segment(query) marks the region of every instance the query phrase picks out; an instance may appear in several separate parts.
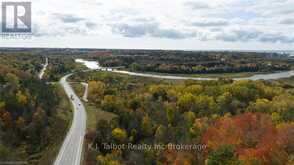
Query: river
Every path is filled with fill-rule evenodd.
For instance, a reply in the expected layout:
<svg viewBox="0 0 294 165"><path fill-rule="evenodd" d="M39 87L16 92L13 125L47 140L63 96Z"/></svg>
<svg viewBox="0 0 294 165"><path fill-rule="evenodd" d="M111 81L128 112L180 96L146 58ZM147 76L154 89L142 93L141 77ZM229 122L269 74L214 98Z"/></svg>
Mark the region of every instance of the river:
<svg viewBox="0 0 294 165"><path fill-rule="evenodd" d="M218 78L211 78L191 77L177 76L165 75L161 75L146 73L139 73L121 70L111 69L104 68L100 66L99 62L95 61L89 61L81 59L76 59L76 62L84 64L86 67L92 70L105 70L116 73L125 74L135 76L145 77L158 78L165 79L184 80L218 80ZM233 80L274 80L278 79L287 78L294 76L294 70L290 70L292 71L286 71L274 73L262 74L257 74L249 77L237 78L233 78Z"/></svg>

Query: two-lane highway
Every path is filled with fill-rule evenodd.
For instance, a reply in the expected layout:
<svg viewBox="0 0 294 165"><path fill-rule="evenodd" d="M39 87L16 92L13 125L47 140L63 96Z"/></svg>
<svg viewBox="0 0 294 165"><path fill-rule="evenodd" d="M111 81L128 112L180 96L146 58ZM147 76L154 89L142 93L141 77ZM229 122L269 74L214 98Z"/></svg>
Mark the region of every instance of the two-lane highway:
<svg viewBox="0 0 294 165"><path fill-rule="evenodd" d="M83 104L67 81L65 80L73 74L70 74L65 76L60 80L60 83L63 87L65 91L73 106L74 115L71 127L66 137L60 150L56 160L55 161L54 165L79 165L81 162L83 146L83 144L86 128L86 112Z"/></svg>

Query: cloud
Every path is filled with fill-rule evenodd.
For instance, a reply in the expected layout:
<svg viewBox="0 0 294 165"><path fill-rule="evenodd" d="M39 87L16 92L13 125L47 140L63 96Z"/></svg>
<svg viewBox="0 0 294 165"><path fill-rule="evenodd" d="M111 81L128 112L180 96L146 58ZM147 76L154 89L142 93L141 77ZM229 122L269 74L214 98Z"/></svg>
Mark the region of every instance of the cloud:
<svg viewBox="0 0 294 165"><path fill-rule="evenodd" d="M289 25L294 25L294 19L292 18L288 18L286 19L285 19L281 21L280 20L280 24Z"/></svg>
<svg viewBox="0 0 294 165"><path fill-rule="evenodd" d="M67 14L58 14L56 13L52 15L55 15L53 16L65 23L76 23L82 21L86 20L85 19L75 15Z"/></svg>
<svg viewBox="0 0 294 165"><path fill-rule="evenodd" d="M294 43L294 37L292 36L287 36L279 33L276 33L272 34L266 34L262 35L259 39L259 41L263 42L278 43Z"/></svg>
<svg viewBox="0 0 294 165"><path fill-rule="evenodd" d="M203 27L212 27L221 26L225 26L229 25L229 22L225 20L215 20L203 19L198 21L192 22L192 26Z"/></svg>
<svg viewBox="0 0 294 165"><path fill-rule="evenodd" d="M97 26L97 24L92 22L86 22L85 24L87 28L91 29L95 29Z"/></svg>
<svg viewBox="0 0 294 165"><path fill-rule="evenodd" d="M229 42L241 41L244 42L254 41L258 41L261 34L261 32L253 30L229 30L228 32L222 33L215 38L218 39Z"/></svg>
<svg viewBox="0 0 294 165"><path fill-rule="evenodd" d="M81 35L86 36L96 34L97 28L97 24L92 22L85 21L74 23L63 24L57 21L58 22L55 22L54 26L50 26L50 24L45 26L38 24L34 23L33 26L33 36L36 37L58 37L74 35ZM48 26L52 27L48 29L47 28Z"/></svg>
<svg viewBox="0 0 294 165"><path fill-rule="evenodd" d="M199 2L188 1L186 2L184 2L184 6L188 7L194 10L209 9L212 7L208 6L210 5L204 2L198 1Z"/></svg>
<svg viewBox="0 0 294 165"><path fill-rule="evenodd" d="M134 38L142 38L148 36L157 38L178 39L187 39L192 38L197 39L203 41L211 41L216 40L228 42L249 42L253 41L257 42L274 43L294 43L294 36L292 36L279 32L273 30L271 31L262 30L262 27L254 28L249 26L243 25L236 26L236 24L231 25L230 23L225 20L219 19L215 20L215 19L199 21L200 22L194 22L189 25L196 28L191 28L181 29L173 27L168 28L163 26L163 25L153 19L137 19L137 18L127 23L123 23L123 22L112 25L112 29L113 33L119 34L125 37ZM208 27L206 29L203 27Z"/></svg>
<svg viewBox="0 0 294 165"><path fill-rule="evenodd" d="M154 23L146 24L136 24L132 25L124 23L120 23L122 24L115 24L112 28L113 32L116 33L121 34L126 37L141 37L154 32L158 27L158 25Z"/></svg>
<svg viewBox="0 0 294 165"><path fill-rule="evenodd" d="M192 38L197 34L195 33L186 33L172 29L158 29L152 34L151 35L151 36L156 37L162 38L175 39L179 39Z"/></svg>
<svg viewBox="0 0 294 165"><path fill-rule="evenodd" d="M265 1L256 1L249 6L248 5L248 10L259 14L265 17L283 17L290 14L294 14L293 5L294 5L294 1L292 0L269 0Z"/></svg>
<svg viewBox="0 0 294 165"><path fill-rule="evenodd" d="M70 36L95 37L99 40L105 36L115 38L122 38L126 39L133 38L144 41L148 37L155 41L162 41L159 39L169 39L169 41L179 42L179 44L186 44L195 45L194 42L213 41L221 42L225 44L246 43L257 43L277 45L275 43L290 44L294 44L294 35L292 35L294 28L294 0L215 0L211 1L205 0L179 0L175 1L165 0L139 0L141 1L127 0L122 1L116 0L104 1L94 0L87 2L81 0L67 1L52 0L46 1L32 0L34 5L33 16L33 30L36 37L49 36ZM178 39L186 39L180 43ZM57 5L51 6L52 3Z"/></svg>
<svg viewBox="0 0 294 165"><path fill-rule="evenodd" d="M151 19L135 19L136 21L132 23L120 23L112 25L112 31L117 34L120 34L126 37L134 38L147 36L159 38L178 39L182 39L194 37L196 33L188 32L182 32L182 31L170 28L165 28L161 27L161 24Z"/></svg>
<svg viewBox="0 0 294 165"><path fill-rule="evenodd" d="M281 33L269 32L264 32L257 30L252 29L248 30L238 30L234 29L236 30L229 30L225 32L221 32L217 34L215 38L216 40L220 40L228 42L234 42L238 41L245 42L255 41L269 43L294 43L294 36L285 35Z"/></svg>

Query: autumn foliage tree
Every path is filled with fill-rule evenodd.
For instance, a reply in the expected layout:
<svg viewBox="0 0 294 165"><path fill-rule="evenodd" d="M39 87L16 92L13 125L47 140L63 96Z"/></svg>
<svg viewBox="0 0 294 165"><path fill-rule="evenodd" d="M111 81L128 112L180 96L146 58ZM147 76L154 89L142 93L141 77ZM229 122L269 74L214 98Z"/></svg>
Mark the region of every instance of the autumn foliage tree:
<svg viewBox="0 0 294 165"><path fill-rule="evenodd" d="M279 132L275 126L272 122L271 117L267 115L259 113L247 113L233 117L222 117L221 119L217 120L215 124L206 131L203 136L203 142L207 144L210 152L213 152L223 145L230 145L234 147L239 158L241 160L246 164L250 164L254 161L258 160L264 164L270 164L275 161L278 164L284 164L288 163L288 157L287 153L283 148L281 144Z"/></svg>
<svg viewBox="0 0 294 165"><path fill-rule="evenodd" d="M99 102L103 96L105 89L105 84L103 82L99 81L89 81L88 83L89 87L88 96L89 94L89 99L94 102L99 103Z"/></svg>
<svg viewBox="0 0 294 165"><path fill-rule="evenodd" d="M106 151L99 149L103 156L98 158L100 163L105 157L112 157L112 161L117 159L126 164L131 164L135 161L138 164L184 164L235 165L239 164L250 165L272 164L281 165L293 163L293 127L294 116L293 101L293 88L290 84L285 89L283 83L264 81L234 81L230 80L208 81L189 81L179 82L159 80L155 80L101 72L89 72L86 78L105 83L105 91L101 100L101 104L90 101L92 105L104 111L114 113L116 117L113 124L99 124L96 129L94 142L98 147L102 143L127 143L152 145L157 144L206 144L207 148L200 151L162 150L135 151L119 150L119 157L114 150Z"/></svg>
<svg viewBox="0 0 294 165"><path fill-rule="evenodd" d="M40 55L36 56L29 53L12 53L14 52L4 53L1 49L0 56L0 161L7 161L9 157L12 160L23 160L34 161L34 165L38 162L41 156L43 156L41 152L56 140L52 137L57 136L53 132L59 132L54 129L58 127L62 133L62 128L60 126L66 127L66 121L56 114L59 104L59 93L57 93L57 86L48 84L38 78L38 74L41 68L41 64L44 57ZM29 156L31 160L27 160ZM38 157L33 155L38 154ZM32 165L32 162L27 163Z"/></svg>

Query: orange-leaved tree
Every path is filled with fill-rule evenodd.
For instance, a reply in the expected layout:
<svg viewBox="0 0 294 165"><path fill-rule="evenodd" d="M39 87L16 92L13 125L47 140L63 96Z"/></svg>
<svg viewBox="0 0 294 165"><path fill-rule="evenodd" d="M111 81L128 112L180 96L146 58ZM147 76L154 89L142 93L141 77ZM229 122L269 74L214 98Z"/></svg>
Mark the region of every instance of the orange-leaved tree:
<svg viewBox="0 0 294 165"><path fill-rule="evenodd" d="M202 138L203 142L208 145L208 152L217 150L220 147L224 145L229 145L234 146L235 151L239 158L241 160L246 164L251 164L257 161L263 164L270 164L274 163L279 164L284 164L288 163L288 156L286 151L282 146L281 140L279 132L273 123L270 116L260 113L247 113L232 117L225 116L221 118L203 134Z"/></svg>

